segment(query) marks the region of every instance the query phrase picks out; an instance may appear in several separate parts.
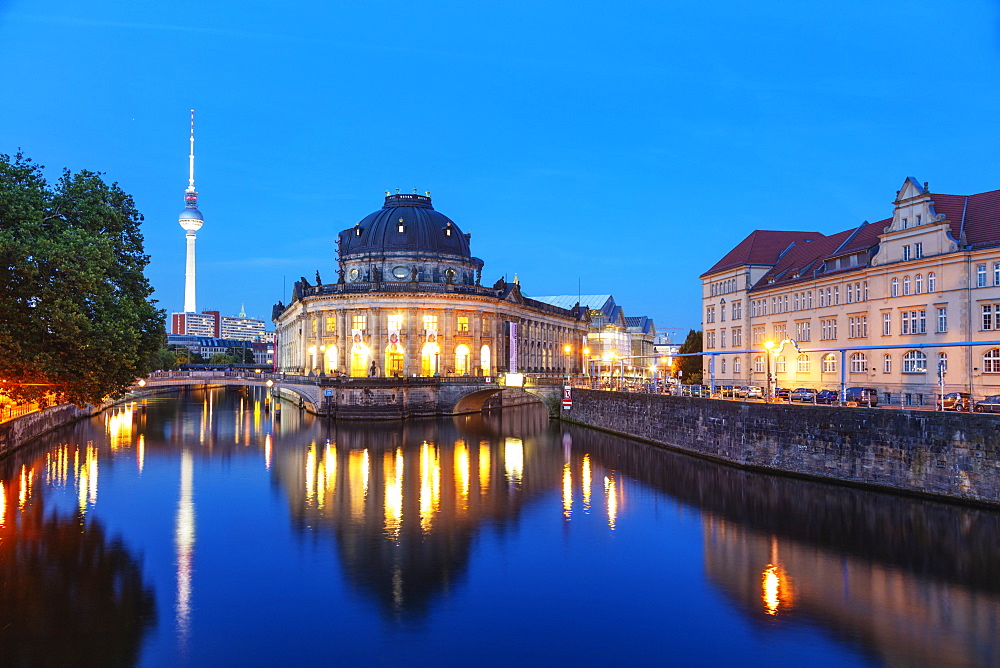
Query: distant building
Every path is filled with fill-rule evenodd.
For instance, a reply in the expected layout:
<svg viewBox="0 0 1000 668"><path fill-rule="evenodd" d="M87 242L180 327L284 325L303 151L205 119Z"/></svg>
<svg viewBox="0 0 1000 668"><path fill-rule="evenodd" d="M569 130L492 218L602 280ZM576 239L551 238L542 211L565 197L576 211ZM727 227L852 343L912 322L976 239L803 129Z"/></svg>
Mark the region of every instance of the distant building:
<svg viewBox="0 0 1000 668"><path fill-rule="evenodd" d="M563 308L584 307L588 310L590 321L587 337L587 346L590 360L601 360L590 364L594 365L623 360L626 375L649 375L646 370L650 366L656 332L654 322L646 316L626 317L622 308L615 301L612 295L553 295L533 298Z"/></svg>
<svg viewBox="0 0 1000 668"><path fill-rule="evenodd" d="M178 346L186 348L193 353L199 355L207 361L215 354L225 354L234 349L239 350L253 350L254 359L253 363L268 367L273 366L274 358L273 332L271 336L267 341L252 341L236 339L226 339L214 337L205 337L189 335L168 335L167 346Z"/></svg>
<svg viewBox="0 0 1000 668"><path fill-rule="evenodd" d="M248 341L263 341L267 339L265 321L255 318L247 317L242 310L239 316L221 316L220 311L204 311L200 313L171 313L171 334L210 337Z"/></svg>
<svg viewBox="0 0 1000 668"><path fill-rule="evenodd" d="M805 231L754 231L702 275L703 333L705 377L722 383L765 386L769 370L774 384L781 387L837 388L842 384L877 388L881 403L932 404L938 392L964 391L979 396L1000 393L1000 222L1000 190L970 195L932 194L927 185L908 177L896 193L891 217L828 235Z"/></svg>

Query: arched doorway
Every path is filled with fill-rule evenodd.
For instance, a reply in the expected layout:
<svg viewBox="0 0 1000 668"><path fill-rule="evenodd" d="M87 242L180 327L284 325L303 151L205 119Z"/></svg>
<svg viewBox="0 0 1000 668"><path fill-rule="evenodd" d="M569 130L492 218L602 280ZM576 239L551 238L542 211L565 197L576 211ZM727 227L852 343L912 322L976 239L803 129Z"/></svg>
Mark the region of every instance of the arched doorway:
<svg viewBox="0 0 1000 668"><path fill-rule="evenodd" d="M385 350L385 363L384 361L385 376L389 377L394 376L404 376L404 370L405 350L399 343L389 343Z"/></svg>
<svg viewBox="0 0 1000 668"><path fill-rule="evenodd" d="M440 351L440 347L437 343L429 342L423 345L421 359L421 375L426 376L432 376L439 372Z"/></svg>
<svg viewBox="0 0 1000 668"><path fill-rule="evenodd" d="M338 348L334 345L327 345L324 354L324 370L327 374L331 374L338 369Z"/></svg>
<svg viewBox="0 0 1000 668"><path fill-rule="evenodd" d="M489 345L483 345L481 349L480 362L481 370L483 376L491 376L491 353Z"/></svg>
<svg viewBox="0 0 1000 668"><path fill-rule="evenodd" d="M364 343L357 342L352 345L350 359L350 376L355 377L364 377L368 375L369 370L370 350Z"/></svg>
<svg viewBox="0 0 1000 668"><path fill-rule="evenodd" d="M459 376L469 375L471 367L471 352L469 347L464 344L459 344L455 350L455 373Z"/></svg>

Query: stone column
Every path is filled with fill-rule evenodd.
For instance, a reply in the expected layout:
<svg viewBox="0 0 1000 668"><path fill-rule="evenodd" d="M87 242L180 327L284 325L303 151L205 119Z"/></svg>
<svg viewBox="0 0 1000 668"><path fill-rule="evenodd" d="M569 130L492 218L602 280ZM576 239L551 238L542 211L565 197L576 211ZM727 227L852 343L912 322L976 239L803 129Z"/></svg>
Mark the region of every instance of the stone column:
<svg viewBox="0 0 1000 668"><path fill-rule="evenodd" d="M405 349L404 368L405 375L411 377L415 374L420 374L421 349L423 344L423 323L417 308L411 307L406 309L406 318L404 324L405 335L404 342Z"/></svg>
<svg viewBox="0 0 1000 668"><path fill-rule="evenodd" d="M370 341L369 346L371 350L372 358L375 362L381 376L385 376L384 361L384 346L382 333L381 314L381 309L378 307L369 307L368 324L370 335Z"/></svg>
<svg viewBox="0 0 1000 668"><path fill-rule="evenodd" d="M454 308L445 308L440 311L439 320L439 329L443 331L444 336L439 338L439 343L443 338L443 343L440 343L441 350L440 365L438 370L442 376L446 376L449 371L453 371L455 367L455 335L456 317Z"/></svg>

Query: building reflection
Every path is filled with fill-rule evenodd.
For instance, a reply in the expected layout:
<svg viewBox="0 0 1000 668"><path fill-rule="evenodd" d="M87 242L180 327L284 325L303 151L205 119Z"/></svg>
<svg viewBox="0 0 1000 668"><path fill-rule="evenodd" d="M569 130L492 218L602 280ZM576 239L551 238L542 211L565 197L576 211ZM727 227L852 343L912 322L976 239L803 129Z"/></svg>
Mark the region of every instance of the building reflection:
<svg viewBox="0 0 1000 668"><path fill-rule="evenodd" d="M761 624L800 622L817 624L839 637L850 641L877 662L893 665L1000 665L1000 515L994 512L738 470L655 448L642 448L602 433L570 430L597 461L614 462L624 476L653 487L701 511L704 541L704 562L707 577Z"/></svg>
<svg viewBox="0 0 1000 668"><path fill-rule="evenodd" d="M100 522L87 514L96 501L100 453L91 442L21 450L0 459L0 639L4 665L77 665L86 657L99 657L103 665L132 665L137 663L143 639L156 623L155 598L151 587L143 580L140 565L118 537L110 537ZM70 513L46 503L46 490L60 488L76 491L77 505Z"/></svg>
<svg viewBox="0 0 1000 668"><path fill-rule="evenodd" d="M422 616L435 596L451 587L464 574L475 534L482 526L504 527L516 522L525 504L540 494L558 487L563 455L536 438L547 427L544 410L541 414L461 417L449 422L432 420L377 424L334 424L305 447L275 445L273 472L288 495L294 525L300 531L330 532L334 537L349 583L378 598L387 614L396 619ZM500 420L517 420L524 429L518 437L497 435Z"/></svg>

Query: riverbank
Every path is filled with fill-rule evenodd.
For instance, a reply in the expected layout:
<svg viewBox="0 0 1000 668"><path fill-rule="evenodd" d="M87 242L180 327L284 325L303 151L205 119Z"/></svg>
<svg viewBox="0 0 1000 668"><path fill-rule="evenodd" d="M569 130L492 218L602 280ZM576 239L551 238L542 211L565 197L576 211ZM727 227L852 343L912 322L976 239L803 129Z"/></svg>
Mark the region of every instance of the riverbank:
<svg viewBox="0 0 1000 668"><path fill-rule="evenodd" d="M61 404L15 417L0 424L0 457L29 443L33 440L55 429L92 416L118 404L134 401L145 397L164 393L175 392L177 388L145 388L130 393L118 400L108 401L98 406L88 405L82 408L69 404Z"/></svg>
<svg viewBox="0 0 1000 668"><path fill-rule="evenodd" d="M824 407L728 402L697 398L573 389L573 409L562 412L562 419L738 466L992 506L1000 506L1000 419L991 415L898 410L890 411L852 407Z"/></svg>

